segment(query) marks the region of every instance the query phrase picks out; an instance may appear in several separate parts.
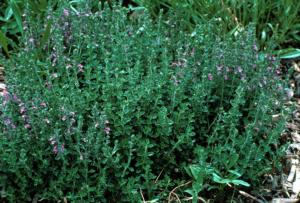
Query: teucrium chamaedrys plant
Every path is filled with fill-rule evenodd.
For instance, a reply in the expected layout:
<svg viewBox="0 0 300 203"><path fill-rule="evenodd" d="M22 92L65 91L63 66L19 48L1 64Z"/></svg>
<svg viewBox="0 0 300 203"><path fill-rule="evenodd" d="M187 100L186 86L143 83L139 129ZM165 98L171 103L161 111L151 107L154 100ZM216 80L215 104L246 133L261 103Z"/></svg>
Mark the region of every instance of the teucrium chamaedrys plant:
<svg viewBox="0 0 300 203"><path fill-rule="evenodd" d="M12 55L10 59L1 61L7 69L7 82L8 88L2 100L0 134L1 197L11 202L39 200L57 201L65 198L69 201L108 202L138 202L143 199L164 201L175 186L195 176L195 170L191 172L188 166L195 166L209 172L200 174L209 186L219 185L220 180L215 177L228 177L234 170L239 178L254 186L262 175L270 171L272 165L278 168L281 149L278 140L284 124L284 113L281 109L284 84L279 77L280 73L274 58L268 56L264 57L257 51L253 30L242 33L235 39L222 35L213 24L200 24L191 35L181 31L173 20L153 22L146 13L139 18L128 20L128 9L115 5L111 8L107 7L95 13L90 12L86 6L77 8L77 13L62 7L48 17L48 25L41 25L28 21L28 30L23 40L23 49ZM190 192L194 197L207 188L198 183ZM272 121L272 116L275 112L282 115L278 121ZM197 184L197 177L192 184Z"/></svg>

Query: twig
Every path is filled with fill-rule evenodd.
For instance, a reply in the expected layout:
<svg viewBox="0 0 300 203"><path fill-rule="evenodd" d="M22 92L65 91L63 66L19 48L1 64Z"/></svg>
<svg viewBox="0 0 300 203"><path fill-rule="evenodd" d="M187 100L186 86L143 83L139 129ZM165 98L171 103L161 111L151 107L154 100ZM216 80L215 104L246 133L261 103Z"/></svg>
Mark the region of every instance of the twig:
<svg viewBox="0 0 300 203"><path fill-rule="evenodd" d="M193 199L193 197L187 197L182 200L188 201ZM198 197L198 200L200 200L204 203L206 203L206 202L202 197Z"/></svg>
<svg viewBox="0 0 300 203"><path fill-rule="evenodd" d="M143 203L146 203L145 199L142 192L141 187L140 189L140 193L142 197L143 201Z"/></svg>
<svg viewBox="0 0 300 203"><path fill-rule="evenodd" d="M155 180L154 184L155 183L156 184L161 175L164 170L164 167L160 172L156 179Z"/></svg>
<svg viewBox="0 0 300 203"><path fill-rule="evenodd" d="M172 194L175 194L175 195L178 199L179 198L177 194L176 195L175 192L178 188L179 188L187 185L193 182L191 181L189 181L185 183L175 187L169 194L168 199L168 203L172 202L171 201Z"/></svg>
<svg viewBox="0 0 300 203"><path fill-rule="evenodd" d="M265 203L261 200L260 200L257 198L251 195L250 194L240 190L237 191L242 195L251 199L259 203Z"/></svg>
<svg viewBox="0 0 300 203"><path fill-rule="evenodd" d="M180 203L181 203L179 196L174 192L170 192L170 194L173 194L179 202ZM170 202L172 200L170 199L167 201Z"/></svg>

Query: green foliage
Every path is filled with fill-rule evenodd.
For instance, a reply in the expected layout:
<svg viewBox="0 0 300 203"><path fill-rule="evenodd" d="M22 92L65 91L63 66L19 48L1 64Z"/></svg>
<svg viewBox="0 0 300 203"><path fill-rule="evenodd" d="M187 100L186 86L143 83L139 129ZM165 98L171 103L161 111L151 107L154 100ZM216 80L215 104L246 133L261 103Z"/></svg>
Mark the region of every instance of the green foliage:
<svg viewBox="0 0 300 203"><path fill-rule="evenodd" d="M0 48L2 48L9 57L9 51L13 48L17 49L19 45L19 37L25 32L27 32L27 23L24 17L31 18L35 21L40 23L44 23L44 19L46 19L45 15L48 8L50 7L55 10L59 1L57 0L53 0L49 1L45 0L5 0L0 6ZM76 11L76 7L78 3L82 3L82 0L76 0L72 1L62 1L64 4L69 5L72 9ZM10 45L9 50L8 45Z"/></svg>
<svg viewBox="0 0 300 203"><path fill-rule="evenodd" d="M230 0L214 1L216 0L150 0L135 0L133 1L150 10L152 15L157 16L161 8L175 12L182 26L192 30L196 23L197 24L210 20L217 21L224 31L234 33L244 28L250 23L254 23L256 27L258 40L261 47L277 47L283 45L291 45L295 47L299 46L300 40L299 34L300 26L300 1L296 0L288 0L284 1L280 0L248 0L244 1Z"/></svg>
<svg viewBox="0 0 300 203"><path fill-rule="evenodd" d="M23 202L36 200L55 201L66 199L71 202L139 202L143 199L164 202L172 189L192 178L193 182L192 188L181 188L180 198L190 193L196 200L198 194L212 191L225 192L226 182L238 186L258 185L261 176L273 169L279 168L282 147L278 141L283 128L286 114L282 109L284 83L279 76L278 63L274 57L257 53L254 31L251 27L234 38L223 34L214 23L198 25L192 34L188 34L179 28L174 19L152 21L146 11L137 18L129 18L129 10L116 5L111 10L108 6L92 14L88 6L78 4L76 10L60 7L55 11L46 11L47 23L28 18L28 31L23 35L20 52L12 54L9 60L0 60L6 69L8 88L2 99L0 127L0 183L1 197L10 202ZM271 121L274 113L281 115L279 120Z"/></svg>

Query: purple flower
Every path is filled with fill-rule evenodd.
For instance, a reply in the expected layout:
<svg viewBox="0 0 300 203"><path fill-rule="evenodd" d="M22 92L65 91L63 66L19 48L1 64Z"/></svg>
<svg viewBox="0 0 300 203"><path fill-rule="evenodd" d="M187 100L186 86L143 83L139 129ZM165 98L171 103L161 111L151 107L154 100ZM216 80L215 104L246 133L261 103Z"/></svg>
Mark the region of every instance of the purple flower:
<svg viewBox="0 0 300 203"><path fill-rule="evenodd" d="M10 99L10 93L6 90L8 89L4 88L2 93L1 93L4 98L3 103L4 106L7 104Z"/></svg>
<svg viewBox="0 0 300 203"><path fill-rule="evenodd" d="M208 80L211 80L209 81L213 80L213 77L211 73L209 73L208 76Z"/></svg>
<svg viewBox="0 0 300 203"><path fill-rule="evenodd" d="M82 73L83 71L84 73L83 65L82 64L78 64L78 71Z"/></svg>
<svg viewBox="0 0 300 203"><path fill-rule="evenodd" d="M53 148L53 152L54 154L63 153L65 149L65 147L63 143L61 146L57 146L59 145L55 143Z"/></svg>
<svg viewBox="0 0 300 203"><path fill-rule="evenodd" d="M104 130L107 135L110 133L111 129L109 127L105 127L105 129Z"/></svg>
<svg viewBox="0 0 300 203"><path fill-rule="evenodd" d="M53 148L54 155L55 154L59 153L58 152L58 148L56 144Z"/></svg>
<svg viewBox="0 0 300 203"><path fill-rule="evenodd" d="M5 118L4 120L4 124L9 127L12 123L12 120L9 118Z"/></svg>
<svg viewBox="0 0 300 203"><path fill-rule="evenodd" d="M228 76L226 75L224 75L224 80L228 80Z"/></svg>
<svg viewBox="0 0 300 203"><path fill-rule="evenodd" d="M40 106L44 107L48 107L47 106L45 102L41 102L40 105Z"/></svg>
<svg viewBox="0 0 300 203"><path fill-rule="evenodd" d="M21 106L19 110L21 114L24 114L26 111L25 107L23 106Z"/></svg>
<svg viewBox="0 0 300 203"><path fill-rule="evenodd" d="M13 94L13 101L17 103L20 103L21 101L16 94Z"/></svg>
<svg viewBox="0 0 300 203"><path fill-rule="evenodd" d="M254 44L253 47L254 50L257 51L258 51L258 48L256 44Z"/></svg>
<svg viewBox="0 0 300 203"><path fill-rule="evenodd" d="M65 17L68 17L69 15L69 11L67 9L63 9L63 13Z"/></svg>

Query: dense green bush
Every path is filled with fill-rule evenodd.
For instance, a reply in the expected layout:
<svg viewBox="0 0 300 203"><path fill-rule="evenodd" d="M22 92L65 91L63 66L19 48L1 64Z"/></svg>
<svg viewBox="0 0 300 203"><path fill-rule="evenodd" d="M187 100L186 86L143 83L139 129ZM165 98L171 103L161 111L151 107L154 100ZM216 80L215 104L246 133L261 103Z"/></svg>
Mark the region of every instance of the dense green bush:
<svg viewBox="0 0 300 203"><path fill-rule="evenodd" d="M222 198L227 184L239 186L256 185L264 174L279 167L282 148L279 142L280 134L284 126L285 114L282 109L284 83L279 79L280 71L275 58L257 52L254 33L251 28L234 38L222 34L214 24L200 24L191 35L183 32L172 19L164 21L160 18L154 23L146 13L130 21L127 8L113 6L92 14L86 7L78 8L78 14L67 8L49 12L48 25L41 25L28 19L28 32L24 35L23 48L8 60L0 60L6 68L8 88L2 99L0 129L0 183L1 197L10 202L22 202L36 200L58 201L64 198L72 202L139 202L143 199L161 202L174 197L170 190L192 179L192 185L187 184L175 191L180 198L193 196L195 203L197 194L211 199ZM282 115L279 120L271 121L274 113Z"/></svg>

